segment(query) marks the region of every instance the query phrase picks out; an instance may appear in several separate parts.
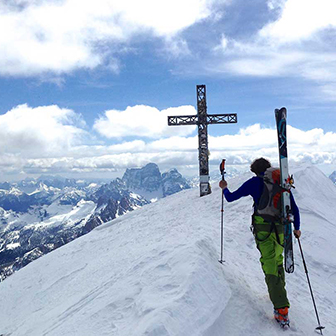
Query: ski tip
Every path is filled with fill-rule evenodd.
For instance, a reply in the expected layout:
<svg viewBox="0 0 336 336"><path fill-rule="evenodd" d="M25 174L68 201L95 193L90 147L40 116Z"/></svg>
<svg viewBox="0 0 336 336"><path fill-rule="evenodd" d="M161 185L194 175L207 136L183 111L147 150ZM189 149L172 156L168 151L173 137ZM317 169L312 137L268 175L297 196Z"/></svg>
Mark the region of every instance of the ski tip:
<svg viewBox="0 0 336 336"><path fill-rule="evenodd" d="M283 107L279 109L275 109L275 114L284 113L285 113L286 115L287 111L286 107Z"/></svg>
<svg viewBox="0 0 336 336"><path fill-rule="evenodd" d="M280 110L280 112L283 118L287 118L287 111L285 107L282 107Z"/></svg>

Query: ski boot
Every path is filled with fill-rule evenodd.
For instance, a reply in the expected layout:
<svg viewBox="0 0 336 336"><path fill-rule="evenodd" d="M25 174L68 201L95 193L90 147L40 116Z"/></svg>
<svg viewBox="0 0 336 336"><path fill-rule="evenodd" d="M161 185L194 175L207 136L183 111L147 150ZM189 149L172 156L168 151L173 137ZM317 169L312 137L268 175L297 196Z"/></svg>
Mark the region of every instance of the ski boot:
<svg viewBox="0 0 336 336"><path fill-rule="evenodd" d="M284 307L286 308L274 309L274 316L275 320L279 323L281 327L285 328L289 327L289 323L290 323L288 316L288 307Z"/></svg>

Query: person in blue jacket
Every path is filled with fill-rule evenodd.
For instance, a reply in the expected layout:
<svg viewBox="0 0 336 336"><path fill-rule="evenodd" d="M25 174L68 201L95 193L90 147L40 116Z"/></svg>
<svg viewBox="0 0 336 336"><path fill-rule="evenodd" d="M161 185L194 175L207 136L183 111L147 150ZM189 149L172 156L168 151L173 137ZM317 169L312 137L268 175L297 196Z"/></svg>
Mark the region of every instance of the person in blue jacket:
<svg viewBox="0 0 336 336"><path fill-rule="evenodd" d="M224 196L228 202L232 202L246 196L252 196L254 203L254 213L252 217L252 226L255 237L256 245L260 252L261 256L260 260L263 271L265 275L265 281L267 285L270 298L274 307L274 316L279 323L284 324L289 324L288 313L289 303L285 286L285 274L283 264L283 254L284 232L283 225L278 221L271 221L265 216L258 215L256 210L263 191L264 185L263 176L266 170L271 167L270 162L264 158L258 158L251 163L250 170L257 175L244 182L235 192L230 192L227 186L227 182L223 180L219 182L219 186L223 189ZM301 236L300 226L300 219L299 210L296 204L292 193L290 193L291 205L292 213L294 217L294 234L297 239Z"/></svg>

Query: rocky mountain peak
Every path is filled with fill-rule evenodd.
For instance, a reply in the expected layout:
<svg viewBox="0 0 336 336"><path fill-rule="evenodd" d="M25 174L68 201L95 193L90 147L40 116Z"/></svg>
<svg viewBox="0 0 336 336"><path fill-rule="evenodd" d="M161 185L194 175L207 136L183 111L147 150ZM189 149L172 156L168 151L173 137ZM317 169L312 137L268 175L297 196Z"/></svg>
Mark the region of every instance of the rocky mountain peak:
<svg viewBox="0 0 336 336"><path fill-rule="evenodd" d="M139 194L145 197L150 198L155 194L155 198L159 197L164 197L185 189L189 189L191 187L187 182L177 170L176 168L171 169L167 172L161 173L158 166L154 163L149 163L142 168L133 168L127 169L122 179L122 180L126 185L128 189L133 190Z"/></svg>
<svg viewBox="0 0 336 336"><path fill-rule="evenodd" d="M122 179L125 183L127 187L132 190L142 189L142 190L150 192L156 191L160 188L161 184L161 174L158 166L154 163L150 163L145 166L141 168L128 168L124 174Z"/></svg>

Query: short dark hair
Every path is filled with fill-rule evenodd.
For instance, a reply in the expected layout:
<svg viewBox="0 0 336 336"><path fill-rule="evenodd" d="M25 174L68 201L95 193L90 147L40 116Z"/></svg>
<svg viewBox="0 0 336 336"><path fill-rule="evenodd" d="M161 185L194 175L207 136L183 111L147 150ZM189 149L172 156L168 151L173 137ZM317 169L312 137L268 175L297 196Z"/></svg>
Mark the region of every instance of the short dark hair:
<svg viewBox="0 0 336 336"><path fill-rule="evenodd" d="M267 159L263 158L258 158L253 161L250 167L250 170L257 175L259 175L265 172L267 168L271 167L271 164Z"/></svg>

